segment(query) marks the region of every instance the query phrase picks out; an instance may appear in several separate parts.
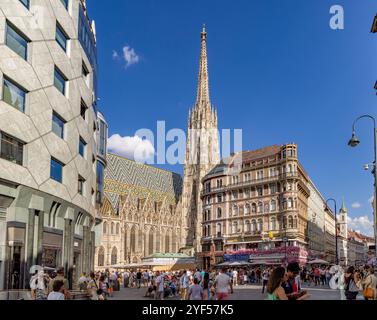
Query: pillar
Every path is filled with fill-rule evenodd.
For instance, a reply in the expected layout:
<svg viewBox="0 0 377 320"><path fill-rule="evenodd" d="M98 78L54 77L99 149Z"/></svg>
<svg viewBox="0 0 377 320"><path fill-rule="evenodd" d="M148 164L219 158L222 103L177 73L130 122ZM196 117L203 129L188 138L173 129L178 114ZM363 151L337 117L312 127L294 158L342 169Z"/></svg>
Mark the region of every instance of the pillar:
<svg viewBox="0 0 377 320"><path fill-rule="evenodd" d="M24 277L25 280L24 285L25 288L29 288L30 276L29 271L31 267L35 264L34 255L34 232L35 214L35 210L33 209L29 209L28 224L27 223L26 238L26 265Z"/></svg>
<svg viewBox="0 0 377 320"><path fill-rule="evenodd" d="M38 214L38 222L37 241L37 265L42 265L43 244L44 224L44 213L43 211L39 211Z"/></svg>

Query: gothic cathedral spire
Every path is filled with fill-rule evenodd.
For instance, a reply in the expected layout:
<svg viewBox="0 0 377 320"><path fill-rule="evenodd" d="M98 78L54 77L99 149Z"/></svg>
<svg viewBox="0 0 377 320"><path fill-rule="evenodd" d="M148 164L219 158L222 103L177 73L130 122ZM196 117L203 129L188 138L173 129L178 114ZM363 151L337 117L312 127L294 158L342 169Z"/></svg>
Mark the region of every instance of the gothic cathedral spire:
<svg viewBox="0 0 377 320"><path fill-rule="evenodd" d="M207 33L204 26L201 35L201 44L200 61L197 94L197 98L193 110L189 113L186 156L184 170L184 179L182 199L182 207L183 219L186 227L185 233L183 237L186 243L186 247L191 249L196 254L201 252L202 222L202 200L200 195L203 189L201 181L220 160L219 145L219 138L217 122L217 113L211 104L209 92L208 62L207 59Z"/></svg>

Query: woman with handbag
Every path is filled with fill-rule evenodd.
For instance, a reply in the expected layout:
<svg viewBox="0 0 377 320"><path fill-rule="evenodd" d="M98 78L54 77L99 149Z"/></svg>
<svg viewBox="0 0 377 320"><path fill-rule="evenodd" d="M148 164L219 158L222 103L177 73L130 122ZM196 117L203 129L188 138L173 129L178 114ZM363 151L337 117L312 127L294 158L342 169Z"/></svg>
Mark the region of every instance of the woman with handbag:
<svg viewBox="0 0 377 320"><path fill-rule="evenodd" d="M359 278L358 273L355 272L355 268L351 266L347 270L345 276L345 295L347 300L356 300L360 290L359 286L358 288Z"/></svg>
<svg viewBox="0 0 377 320"><path fill-rule="evenodd" d="M370 266L366 266L365 269L367 271L367 275L365 279L362 282L363 289L363 293L365 300L377 300L377 278L374 274L374 268Z"/></svg>

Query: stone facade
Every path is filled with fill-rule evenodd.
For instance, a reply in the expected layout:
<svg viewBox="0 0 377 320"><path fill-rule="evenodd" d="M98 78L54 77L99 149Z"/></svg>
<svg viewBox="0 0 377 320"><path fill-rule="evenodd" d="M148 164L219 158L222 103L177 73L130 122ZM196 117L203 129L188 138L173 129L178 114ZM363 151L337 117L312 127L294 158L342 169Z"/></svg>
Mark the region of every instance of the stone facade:
<svg viewBox="0 0 377 320"><path fill-rule="evenodd" d="M185 241L184 234L184 224L181 207L179 201L182 190L182 179L180 175L153 167L137 163L131 160L115 155L109 154L107 158L108 163L105 179L105 197L101 212L103 220L101 245L96 248L96 269L100 270L111 265L129 263L140 263L143 258L156 253L178 253Z"/></svg>
<svg viewBox="0 0 377 320"><path fill-rule="evenodd" d="M220 157L219 149L217 112L213 107L210 101L206 44L207 46L207 34L204 28L201 34L201 51L198 84L197 100L193 109L189 114L186 155L184 169L184 177L182 201L183 218L185 222L185 245L187 249L192 248L192 253L197 253L201 251L202 224L202 203L201 199L202 185L201 181L204 177L215 165L219 163Z"/></svg>
<svg viewBox="0 0 377 320"><path fill-rule="evenodd" d="M28 270L33 264L42 264L52 267L64 266L72 285L81 271L89 272L94 266L94 227L100 220L97 214L96 192L97 144L96 76L97 66L95 53L96 41L83 1L70 0L67 8L58 0L32 0L28 6L17 0L0 0L0 131L1 135L0 170L0 228L3 232L0 236L0 288L23 288L27 286L29 277ZM27 42L25 55L20 54L20 48L13 38L17 38ZM63 127L61 137L56 133L55 114ZM56 71L61 75L64 88L58 91ZM57 175L53 178L52 159L59 163ZM66 43L57 43L58 28L64 35ZM25 100L20 109L22 95L16 97L17 90L22 90ZM5 90L6 81L19 89Z"/></svg>
<svg viewBox="0 0 377 320"><path fill-rule="evenodd" d="M225 252L240 252L250 250L260 250L278 248L283 246L307 248L308 222L308 200L310 192L307 186L309 180L307 175L298 160L297 144L290 144L282 146L273 146L254 151L248 151L236 154L233 158L215 167L203 180L203 219L202 258L205 267L220 262ZM237 162L238 157L242 159L237 163L242 163L236 171L233 164Z"/></svg>

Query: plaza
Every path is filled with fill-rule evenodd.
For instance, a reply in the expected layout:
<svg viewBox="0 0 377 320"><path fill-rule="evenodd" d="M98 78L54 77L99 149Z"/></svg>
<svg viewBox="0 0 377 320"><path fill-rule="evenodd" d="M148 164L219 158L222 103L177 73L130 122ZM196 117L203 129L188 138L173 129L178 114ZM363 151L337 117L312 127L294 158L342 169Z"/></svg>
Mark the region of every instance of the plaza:
<svg viewBox="0 0 377 320"><path fill-rule="evenodd" d="M266 294L262 294L262 287L258 285L246 285L244 286L237 286L234 291L234 294L230 296L230 300L250 300L257 301L266 300ZM304 287L304 290L307 290L310 295L310 300L340 300L340 292L337 290L332 290L327 287ZM141 287L140 289L134 288L123 288L118 292L114 292L113 297L108 300L138 300L153 301L153 298L147 298L143 297L145 293L145 287ZM180 299L175 297L166 299L166 301L171 301L178 300ZM362 295L359 295L360 300Z"/></svg>

